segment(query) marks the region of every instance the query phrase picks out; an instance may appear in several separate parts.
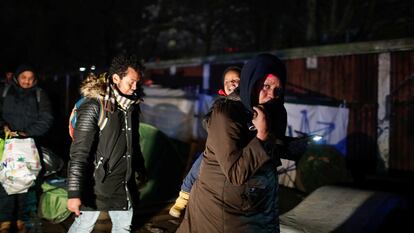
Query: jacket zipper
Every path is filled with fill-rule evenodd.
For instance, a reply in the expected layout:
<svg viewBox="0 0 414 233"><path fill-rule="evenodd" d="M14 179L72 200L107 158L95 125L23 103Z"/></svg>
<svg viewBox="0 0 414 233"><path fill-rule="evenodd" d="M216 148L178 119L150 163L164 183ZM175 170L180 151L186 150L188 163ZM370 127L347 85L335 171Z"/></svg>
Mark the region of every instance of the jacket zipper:
<svg viewBox="0 0 414 233"><path fill-rule="evenodd" d="M127 179L128 173L131 173L130 169L131 167L130 156L131 158L131 147L129 137L131 134L130 129L131 129L128 124L128 111L124 111L125 130L125 132L127 148L126 160L127 164L127 172L125 176L124 187L125 187L128 205L127 208L129 208L130 202L130 196L129 191L127 185Z"/></svg>

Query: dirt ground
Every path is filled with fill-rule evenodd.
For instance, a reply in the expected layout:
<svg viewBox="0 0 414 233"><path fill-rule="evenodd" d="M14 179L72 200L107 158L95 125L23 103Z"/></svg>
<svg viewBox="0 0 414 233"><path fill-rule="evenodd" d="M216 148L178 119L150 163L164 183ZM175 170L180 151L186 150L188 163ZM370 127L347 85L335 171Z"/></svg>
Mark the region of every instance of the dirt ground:
<svg viewBox="0 0 414 233"><path fill-rule="evenodd" d="M138 216L134 219L133 228L132 232L137 233L171 233L175 232L181 220L173 217L168 214L168 210L172 203L161 209L160 208L146 209L138 211ZM63 222L58 224L54 224L45 220L41 220L41 227L43 233L66 233L72 223L74 219L73 215ZM95 226L93 233L111 233L111 221L108 214L106 212L102 212Z"/></svg>
<svg viewBox="0 0 414 233"><path fill-rule="evenodd" d="M136 218L134 218L132 228L134 233L174 233L182 220L172 217L167 213L173 202L169 203L166 203L161 206L153 206L149 208L138 209L136 213ZM388 187L387 189L395 191L397 193L403 193L406 198L411 201L410 208L403 211L392 212L385 221L381 223L381 227L378 233L393 232L404 232L402 231L395 231L397 227L403 229L409 227L413 218L413 192L407 193L403 191L409 186L398 183L396 185L384 184ZM281 187L279 194L280 202L280 214L283 214L293 208L303 200L307 196L302 193L294 189ZM40 232L47 233L66 233L75 217L71 216L63 222L58 224L53 224L44 220L41 220L41 229L37 231L31 231L31 233L36 233ZM111 221L107 213L103 212L96 223L93 233L107 233L111 232ZM380 185L375 182L371 189L378 188Z"/></svg>
<svg viewBox="0 0 414 233"><path fill-rule="evenodd" d="M155 206L148 208L144 208L137 210L137 215L133 222L133 233L174 233L182 220L173 217L168 214L169 208L173 205L173 201L160 206ZM285 201L280 202L280 208L281 214L291 209L304 199L304 194L301 193L289 188L285 188L281 187L280 192L280 198ZM66 233L74 219L74 217L72 216L63 222L58 224L53 224L42 219L42 233ZM107 233L111 232L111 221L107 213L103 212L99 218L95 226L94 233Z"/></svg>

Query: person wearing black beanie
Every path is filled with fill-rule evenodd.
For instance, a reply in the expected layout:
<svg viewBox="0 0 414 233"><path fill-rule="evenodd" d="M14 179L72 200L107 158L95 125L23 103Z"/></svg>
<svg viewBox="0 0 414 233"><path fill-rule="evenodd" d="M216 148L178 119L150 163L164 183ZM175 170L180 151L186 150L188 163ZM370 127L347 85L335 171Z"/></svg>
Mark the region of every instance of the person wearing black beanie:
<svg viewBox="0 0 414 233"><path fill-rule="evenodd" d="M39 149L39 139L44 138L51 127L53 123L53 117L51 104L47 94L41 88L37 87L35 73L33 67L28 65L20 65L16 71L12 82L6 85L0 92L0 127L12 137L25 138L29 137L34 139ZM0 184L0 229L7 233L14 221L19 232L25 232L28 224L30 207L25 204L26 200L36 192L35 188L41 188L38 185L30 187L27 192L23 193L13 194L8 195L5 189Z"/></svg>

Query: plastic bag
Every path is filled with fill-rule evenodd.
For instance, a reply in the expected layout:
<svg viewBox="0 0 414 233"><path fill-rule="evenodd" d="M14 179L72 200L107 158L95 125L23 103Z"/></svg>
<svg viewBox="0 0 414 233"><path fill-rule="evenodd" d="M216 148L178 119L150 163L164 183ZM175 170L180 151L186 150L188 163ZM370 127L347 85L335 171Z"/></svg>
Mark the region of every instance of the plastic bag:
<svg viewBox="0 0 414 233"><path fill-rule="evenodd" d="M2 138L0 138L0 162L2 159L4 148L5 140Z"/></svg>
<svg viewBox="0 0 414 233"><path fill-rule="evenodd" d="M18 138L14 138L10 139L6 139L5 142L3 155L0 166L0 182L3 186L6 192L9 194L25 193L34 183L42 167L41 167L39 154L33 138L26 138L22 139Z"/></svg>

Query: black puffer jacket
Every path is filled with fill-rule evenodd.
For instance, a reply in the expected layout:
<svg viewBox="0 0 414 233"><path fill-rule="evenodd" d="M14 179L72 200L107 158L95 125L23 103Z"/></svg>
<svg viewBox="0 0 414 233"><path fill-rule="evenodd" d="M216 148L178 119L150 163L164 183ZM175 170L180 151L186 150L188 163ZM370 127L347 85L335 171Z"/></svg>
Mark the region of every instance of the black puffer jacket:
<svg viewBox="0 0 414 233"><path fill-rule="evenodd" d="M139 143L139 105L132 105L127 112L117 107L114 112L108 112L108 120L103 130L101 132L97 125L100 109L100 102L90 94L88 99L79 107L78 114L74 136L70 151L70 158L68 170L68 198L81 198L83 210L123 210L128 208L128 199L134 203L138 195L135 179L135 172L139 173L144 171L144 165Z"/></svg>
<svg viewBox="0 0 414 233"><path fill-rule="evenodd" d="M21 131L26 133L30 137L35 137L44 136L52 126L53 120L52 110L50 101L46 93L39 87L35 86L28 89L23 89L13 82L8 89L5 97L3 97L4 89L0 90L0 127L3 128L3 126L7 124L12 131Z"/></svg>

